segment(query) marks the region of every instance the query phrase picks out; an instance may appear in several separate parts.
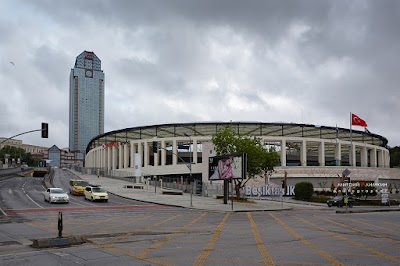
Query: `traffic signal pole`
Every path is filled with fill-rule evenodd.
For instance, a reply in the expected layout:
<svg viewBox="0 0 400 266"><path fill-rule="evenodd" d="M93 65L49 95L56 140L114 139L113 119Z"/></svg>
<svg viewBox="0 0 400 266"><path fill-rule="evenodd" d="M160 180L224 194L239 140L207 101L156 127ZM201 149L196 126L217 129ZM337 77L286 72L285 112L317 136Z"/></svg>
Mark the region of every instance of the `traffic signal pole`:
<svg viewBox="0 0 400 266"><path fill-rule="evenodd" d="M1 144L5 142L18 136L30 133L35 132L41 131L42 133L42 138L48 138L48 124L46 123L42 123L42 127L41 129L33 130L21 133L13 136L6 139L5 139L1 142L0 143ZM45 124L46 126L43 125Z"/></svg>

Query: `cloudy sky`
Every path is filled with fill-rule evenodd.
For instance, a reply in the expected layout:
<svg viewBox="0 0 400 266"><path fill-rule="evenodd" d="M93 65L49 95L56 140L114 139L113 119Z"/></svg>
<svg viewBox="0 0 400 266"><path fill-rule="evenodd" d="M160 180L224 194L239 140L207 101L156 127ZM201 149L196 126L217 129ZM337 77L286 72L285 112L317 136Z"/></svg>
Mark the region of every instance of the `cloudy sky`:
<svg viewBox="0 0 400 266"><path fill-rule="evenodd" d="M19 137L27 144L64 147L68 147L69 109L69 75L77 56L85 50L94 52L101 60L105 78L105 132L130 127L169 123L208 121L246 121L302 123L350 128L350 112L355 113L367 122L369 131L388 138L390 146L400 146L400 124L398 118L400 111L400 1L332 1L308 0L304 1L178 0L141 1L95 0L52 1L48 0L2 0L0 13L0 137L9 137L19 133L40 128L41 122L49 122L50 139L41 139L39 131ZM352 128L356 130L364 130L360 127Z"/></svg>

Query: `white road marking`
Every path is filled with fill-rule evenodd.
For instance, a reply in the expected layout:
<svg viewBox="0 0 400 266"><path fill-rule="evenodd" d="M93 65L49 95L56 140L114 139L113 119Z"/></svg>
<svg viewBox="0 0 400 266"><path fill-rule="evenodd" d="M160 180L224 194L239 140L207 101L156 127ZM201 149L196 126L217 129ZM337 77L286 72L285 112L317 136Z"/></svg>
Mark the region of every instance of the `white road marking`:
<svg viewBox="0 0 400 266"><path fill-rule="evenodd" d="M29 195L25 193L26 196L35 204L39 207L41 208L45 208L43 207L33 200Z"/></svg>

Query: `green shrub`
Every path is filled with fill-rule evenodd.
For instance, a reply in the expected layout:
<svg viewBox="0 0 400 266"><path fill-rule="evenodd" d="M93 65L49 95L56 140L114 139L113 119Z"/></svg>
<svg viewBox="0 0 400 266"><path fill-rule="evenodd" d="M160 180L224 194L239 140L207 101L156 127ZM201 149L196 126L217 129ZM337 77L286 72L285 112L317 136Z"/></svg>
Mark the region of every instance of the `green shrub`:
<svg viewBox="0 0 400 266"><path fill-rule="evenodd" d="M314 193L314 191L312 183L308 182L301 182L296 184L294 189L295 195L295 199L298 200L309 200Z"/></svg>
<svg viewBox="0 0 400 266"><path fill-rule="evenodd" d="M328 202L326 201L328 200L332 197L324 196L313 196L308 200L311 202L324 203Z"/></svg>

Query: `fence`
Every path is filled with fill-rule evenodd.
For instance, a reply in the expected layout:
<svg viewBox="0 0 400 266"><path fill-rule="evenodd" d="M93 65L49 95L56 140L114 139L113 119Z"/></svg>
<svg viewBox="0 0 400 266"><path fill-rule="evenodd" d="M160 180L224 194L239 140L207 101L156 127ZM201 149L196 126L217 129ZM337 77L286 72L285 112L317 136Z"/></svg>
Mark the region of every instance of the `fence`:
<svg viewBox="0 0 400 266"><path fill-rule="evenodd" d="M191 186L187 179L170 177L157 176L155 181L153 176L147 176L137 177L133 176L133 172L120 171L112 170L106 170L102 168L87 168L79 166L75 166L74 170L83 174L95 175L127 181L127 182L147 184L154 187L154 181L157 187L161 187L166 189L181 190L185 193L190 193L192 190ZM224 192L222 183L215 183L211 184L208 182L202 182L198 180L194 180L193 189L193 193L200 196L209 197L213 197L223 195ZM233 195L235 195L235 191L233 191ZM231 190L231 187L228 188Z"/></svg>

